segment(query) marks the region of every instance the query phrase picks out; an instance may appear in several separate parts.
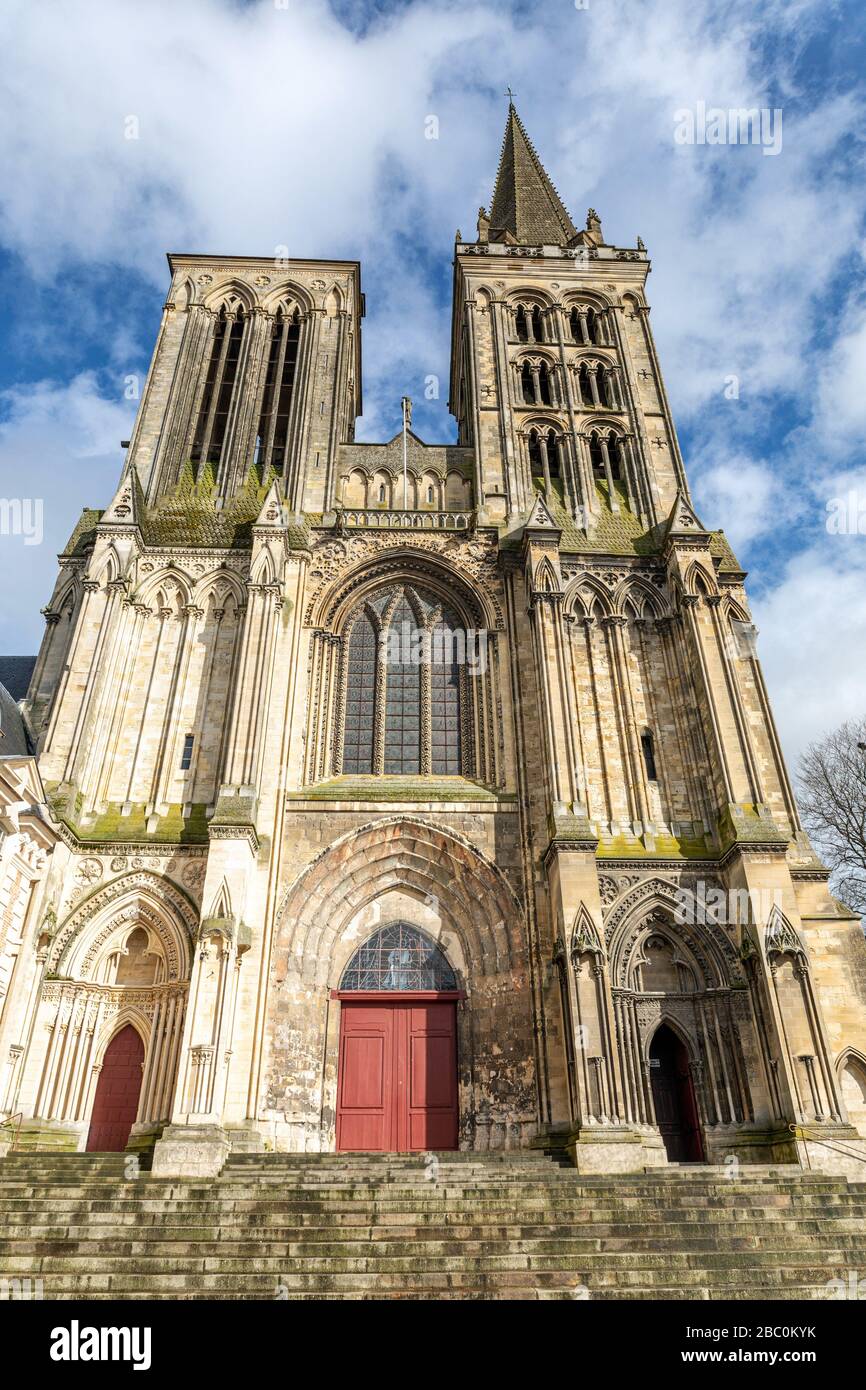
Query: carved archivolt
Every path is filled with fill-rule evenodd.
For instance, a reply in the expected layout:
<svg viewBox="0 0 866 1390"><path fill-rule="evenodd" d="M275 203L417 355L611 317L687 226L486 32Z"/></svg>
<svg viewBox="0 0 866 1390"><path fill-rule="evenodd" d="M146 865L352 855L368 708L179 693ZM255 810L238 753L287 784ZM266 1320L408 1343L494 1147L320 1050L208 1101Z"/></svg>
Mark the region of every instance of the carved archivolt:
<svg viewBox="0 0 866 1390"><path fill-rule="evenodd" d="M327 540L316 546L310 571L310 598L305 614L306 625L320 628L333 626L341 609L356 592L371 581L401 577L431 585L438 581L448 587L452 602L466 611L469 626L504 630L502 605L493 585L498 585L495 546L476 538L464 541L443 536L413 536L410 542L395 549L393 536L370 535Z"/></svg>
<svg viewBox="0 0 866 1390"><path fill-rule="evenodd" d="M343 962L334 967L334 953L347 925L363 906L395 886L437 906L441 921L456 934L471 977L523 969L525 957L522 909L501 870L454 830L445 831L420 820L403 816L383 819L343 837L318 856L287 889L277 915L273 975L278 988L289 974L299 973L306 986L336 985Z"/></svg>
<svg viewBox="0 0 866 1390"><path fill-rule="evenodd" d="M641 939L660 927L668 938L686 943L700 968L706 988L724 988L743 981L740 963L733 946L721 927L699 922L680 924L674 919L681 902L676 883L653 876L628 891L609 914L605 928L612 984L627 989L631 987L630 977L635 949Z"/></svg>
<svg viewBox="0 0 866 1390"><path fill-rule="evenodd" d="M121 927L132 927L138 922L158 939L164 956L167 980L179 981L189 977L192 944L198 924L198 914L193 904L183 891L169 881L145 870L129 874L92 894L77 906L59 929L52 944L47 964L47 974L86 979L109 939Z"/></svg>

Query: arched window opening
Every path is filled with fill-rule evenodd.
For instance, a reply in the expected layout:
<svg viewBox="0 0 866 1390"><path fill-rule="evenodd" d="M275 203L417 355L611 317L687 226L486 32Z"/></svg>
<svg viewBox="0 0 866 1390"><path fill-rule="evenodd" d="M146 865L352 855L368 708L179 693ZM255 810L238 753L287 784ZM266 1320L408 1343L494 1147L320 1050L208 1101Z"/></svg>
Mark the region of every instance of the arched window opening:
<svg viewBox="0 0 866 1390"><path fill-rule="evenodd" d="M349 633L347 653L347 670L343 768L344 773L357 775L372 774L375 742L376 684L378 647L376 634L371 618L362 611L355 620Z"/></svg>
<svg viewBox="0 0 866 1390"><path fill-rule="evenodd" d="M540 436L538 431L534 429L529 433L528 449L531 473L533 477L544 478L544 469Z"/></svg>
<svg viewBox="0 0 866 1390"><path fill-rule="evenodd" d="M532 307L531 314L531 323L532 335L535 341L540 342L544 340L544 336L542 314L540 307L536 305Z"/></svg>
<svg viewBox="0 0 866 1390"><path fill-rule="evenodd" d="M342 991L383 991L387 992L422 991L451 992L458 988L454 972L441 948L421 930L406 923L397 923L380 929L356 950L344 971L340 986Z"/></svg>
<svg viewBox="0 0 866 1390"><path fill-rule="evenodd" d="M598 432L594 431L590 434L589 447L591 464L594 476L600 480L606 480L606 473L603 452L602 453L601 441Z"/></svg>
<svg viewBox="0 0 866 1390"><path fill-rule="evenodd" d="M521 368L520 378L521 382L522 397L525 404L536 404L535 387L531 366L528 362L524 362Z"/></svg>
<svg viewBox="0 0 866 1390"><path fill-rule="evenodd" d="M549 475L552 480L558 480L561 474L560 465L560 453L561 439L556 435L555 431L549 430L547 437L547 454Z"/></svg>
<svg viewBox="0 0 866 1390"><path fill-rule="evenodd" d="M433 504L434 500L434 490L431 484L427 489L427 500L428 504Z"/></svg>
<svg viewBox="0 0 866 1390"><path fill-rule="evenodd" d="M273 466L278 473L284 470L288 452L291 403L295 381L300 331L300 320L297 311L288 317L280 308L272 326L267 371L257 438L257 458L266 466Z"/></svg>
<svg viewBox="0 0 866 1390"><path fill-rule="evenodd" d="M623 446L622 441L612 434L608 438L608 449L610 461L611 473L614 482L618 482L622 480Z"/></svg>
<svg viewBox="0 0 866 1390"><path fill-rule="evenodd" d="M581 403L586 406L591 407L595 404L590 383L590 372L586 363L582 363L579 368L577 377L578 387L578 391Z"/></svg>
<svg viewBox="0 0 866 1390"><path fill-rule="evenodd" d="M546 361L542 361L539 367L538 376L539 403L548 406L552 404L552 396L551 375L549 366Z"/></svg>
<svg viewBox="0 0 866 1390"><path fill-rule="evenodd" d="M385 588L373 596L350 621L344 656L345 725L342 770L346 775L461 776L467 757L463 732L467 652L467 632L435 596L421 589Z"/></svg>
<svg viewBox="0 0 866 1390"><path fill-rule="evenodd" d="M461 710L460 691L459 632L448 618L442 618L432 629L430 651L431 773L435 775L459 775L462 767L462 742L460 722Z"/></svg>
<svg viewBox="0 0 866 1390"><path fill-rule="evenodd" d="M658 781L655 754L653 734L649 730L642 732L641 739L641 743L647 779L652 782Z"/></svg>
<svg viewBox="0 0 866 1390"><path fill-rule="evenodd" d="M529 342L529 332L526 311L523 305L518 305L515 317L516 335L518 340L522 342Z"/></svg>
<svg viewBox="0 0 866 1390"><path fill-rule="evenodd" d="M229 416L232 403L245 324L243 312L239 309L229 316L224 305L215 323L211 352L191 453L192 462L219 463L222 459Z"/></svg>
<svg viewBox="0 0 866 1390"><path fill-rule="evenodd" d="M378 499L379 503L384 503L386 500L386 490L384 484L380 484L378 491Z"/></svg>
<svg viewBox="0 0 866 1390"><path fill-rule="evenodd" d="M421 663L418 658L419 636L413 608L404 595L397 604L391 619L386 650L385 733L384 773L388 775L419 775L421 770Z"/></svg>

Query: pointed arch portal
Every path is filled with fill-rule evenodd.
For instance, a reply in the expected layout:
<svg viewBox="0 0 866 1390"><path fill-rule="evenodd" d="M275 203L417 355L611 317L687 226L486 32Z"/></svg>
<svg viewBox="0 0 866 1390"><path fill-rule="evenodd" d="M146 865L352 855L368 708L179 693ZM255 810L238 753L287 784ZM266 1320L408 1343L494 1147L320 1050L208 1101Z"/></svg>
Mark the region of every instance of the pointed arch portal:
<svg viewBox="0 0 866 1390"><path fill-rule="evenodd" d="M650 1076L656 1119L670 1162L703 1162L704 1153L693 1077L687 1048L678 1034L665 1023L661 1023L653 1036L649 1051Z"/></svg>
<svg viewBox="0 0 866 1390"><path fill-rule="evenodd" d="M130 1023L116 1032L107 1046L99 1073L86 1149L90 1152L108 1152L124 1150L137 1115L142 1081L142 1070L144 1059L144 1045L138 1032Z"/></svg>
<svg viewBox="0 0 866 1390"><path fill-rule="evenodd" d="M407 923L398 923L379 929L354 953L343 974L340 990L334 992L341 1005L336 1145L338 1150L391 1151L448 1150L458 1148L457 1024L456 1009L461 992L456 989L456 978L444 952L427 934Z"/></svg>

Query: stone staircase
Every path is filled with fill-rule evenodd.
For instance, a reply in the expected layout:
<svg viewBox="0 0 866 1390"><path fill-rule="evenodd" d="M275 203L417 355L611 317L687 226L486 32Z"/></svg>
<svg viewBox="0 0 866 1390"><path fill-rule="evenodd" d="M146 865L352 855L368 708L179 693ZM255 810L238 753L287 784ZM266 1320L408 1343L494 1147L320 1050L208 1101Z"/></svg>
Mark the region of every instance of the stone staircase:
<svg viewBox="0 0 866 1390"><path fill-rule="evenodd" d="M0 1161L0 1279L39 1280L45 1299L721 1299L827 1299L834 1295L830 1280L866 1277L866 1185L783 1167L748 1168L735 1180L719 1168L695 1166L614 1177L582 1176L535 1151L512 1154L366 1155L233 1155L219 1178L206 1181L129 1175L127 1155L10 1154Z"/></svg>

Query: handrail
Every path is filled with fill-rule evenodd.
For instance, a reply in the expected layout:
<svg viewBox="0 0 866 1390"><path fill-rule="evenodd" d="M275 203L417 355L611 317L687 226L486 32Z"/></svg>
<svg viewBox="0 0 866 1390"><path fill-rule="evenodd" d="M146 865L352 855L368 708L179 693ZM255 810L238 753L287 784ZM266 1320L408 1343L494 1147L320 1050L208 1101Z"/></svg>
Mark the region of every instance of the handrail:
<svg viewBox="0 0 866 1390"><path fill-rule="evenodd" d="M17 1113L0 1122L0 1128L8 1127L17 1122L14 1135L11 1144L9 1152L13 1152L16 1147L23 1117L23 1112L17 1112Z"/></svg>
<svg viewBox="0 0 866 1390"><path fill-rule="evenodd" d="M791 1123L788 1127L795 1137L816 1142L841 1153L845 1156L854 1158L866 1164L866 1155L855 1150L847 1148L837 1141L832 1141L809 1132L806 1127Z"/></svg>

